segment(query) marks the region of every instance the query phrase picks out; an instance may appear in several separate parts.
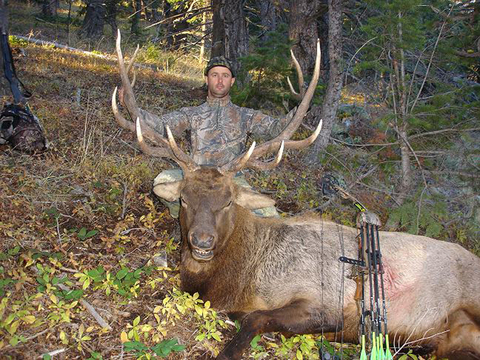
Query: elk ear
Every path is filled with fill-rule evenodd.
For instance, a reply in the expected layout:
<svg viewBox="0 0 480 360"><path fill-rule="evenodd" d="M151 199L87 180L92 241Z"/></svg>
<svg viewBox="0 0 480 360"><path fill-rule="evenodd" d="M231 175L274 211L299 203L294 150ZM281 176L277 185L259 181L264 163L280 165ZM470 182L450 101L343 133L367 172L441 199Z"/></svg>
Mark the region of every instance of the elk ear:
<svg viewBox="0 0 480 360"><path fill-rule="evenodd" d="M239 205L247 209L252 210L273 206L274 206L275 202L274 200L267 196L245 188L239 187L235 202Z"/></svg>
<svg viewBox="0 0 480 360"><path fill-rule="evenodd" d="M175 201L179 199L180 197L181 186L183 181L175 181L173 182L169 182L154 184L153 190L155 194L161 198L171 202L171 201Z"/></svg>

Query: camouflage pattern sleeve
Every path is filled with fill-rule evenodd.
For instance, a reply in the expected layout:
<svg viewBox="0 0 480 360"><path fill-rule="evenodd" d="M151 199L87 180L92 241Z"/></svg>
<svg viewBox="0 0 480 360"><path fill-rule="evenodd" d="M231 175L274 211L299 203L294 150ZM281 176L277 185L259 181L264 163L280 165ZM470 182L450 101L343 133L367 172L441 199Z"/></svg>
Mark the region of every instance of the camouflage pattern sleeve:
<svg viewBox="0 0 480 360"><path fill-rule="evenodd" d="M244 109L252 112L251 118L249 126L249 130L254 136L254 137L258 136L268 140L277 136L286 127L293 117L296 109L291 110L289 113L278 119L264 114L259 111L248 109Z"/></svg>
<svg viewBox="0 0 480 360"><path fill-rule="evenodd" d="M154 116L141 108L140 111L144 118L146 123L153 129L162 135L166 137L165 130L165 126L168 125L175 136L179 136L187 129L191 126L188 114L188 108L184 108L165 114L161 116Z"/></svg>

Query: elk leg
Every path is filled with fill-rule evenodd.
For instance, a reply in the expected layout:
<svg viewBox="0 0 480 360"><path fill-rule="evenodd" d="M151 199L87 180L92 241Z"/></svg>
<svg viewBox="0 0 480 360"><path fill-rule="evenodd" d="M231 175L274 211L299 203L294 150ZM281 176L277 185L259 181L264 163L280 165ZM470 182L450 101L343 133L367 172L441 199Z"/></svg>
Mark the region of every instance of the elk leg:
<svg viewBox="0 0 480 360"><path fill-rule="evenodd" d="M237 360L241 358L243 352L249 345L251 341L256 335L267 332L272 332L276 331L295 334L324 332L339 330L333 320L328 321L326 315L317 307L313 307L312 301L306 300L297 300L282 308L271 310L261 310L255 311L247 315L242 322L241 329L228 344L217 357L217 360Z"/></svg>
<svg viewBox="0 0 480 360"><path fill-rule="evenodd" d="M459 310L450 316L449 320L450 330L445 339L438 347L437 351L437 355L443 357L454 360L459 359L463 360L472 359L480 359L480 328L471 315L467 312L463 310Z"/></svg>

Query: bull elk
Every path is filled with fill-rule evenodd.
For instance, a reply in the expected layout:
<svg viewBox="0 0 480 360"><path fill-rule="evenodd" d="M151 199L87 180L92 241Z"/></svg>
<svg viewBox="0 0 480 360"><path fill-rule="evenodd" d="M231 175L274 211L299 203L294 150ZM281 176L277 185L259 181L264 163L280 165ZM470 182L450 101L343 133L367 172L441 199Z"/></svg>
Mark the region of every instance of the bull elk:
<svg viewBox="0 0 480 360"><path fill-rule="evenodd" d="M114 103L114 111L121 125L136 131L140 146L146 154L174 159L184 171L184 180L155 185L154 192L168 200L181 199L180 221L182 240L180 273L183 291L198 292L204 300L209 300L214 307L227 311L232 317L241 321L241 329L220 353L216 359L240 359L254 337L262 332L305 333L331 333L343 331L344 341L357 342L360 317L355 300L356 282L346 276L352 271L352 265L340 263L339 256L356 257L358 251L357 230L312 216L283 219L257 217L249 210L272 205L273 201L266 196L238 186L232 180L235 173L245 167L275 167L281 159L283 148L298 148L306 146L318 135L319 129L305 141L295 142L289 139L298 125L290 126L276 138L256 148L254 143L248 151L229 163L220 167L198 165L178 147L168 127L167 139L143 125L141 118L126 126ZM386 299L390 338L432 349L440 357L452 359L480 359L480 259L458 245L421 236L395 232L380 232L382 247ZM135 101L118 43L117 49L122 80L130 106ZM263 155L280 148L274 161L265 163L258 159ZM145 142L144 135L159 146L153 147ZM303 99L311 96L309 87ZM140 113L132 107L131 113Z"/></svg>

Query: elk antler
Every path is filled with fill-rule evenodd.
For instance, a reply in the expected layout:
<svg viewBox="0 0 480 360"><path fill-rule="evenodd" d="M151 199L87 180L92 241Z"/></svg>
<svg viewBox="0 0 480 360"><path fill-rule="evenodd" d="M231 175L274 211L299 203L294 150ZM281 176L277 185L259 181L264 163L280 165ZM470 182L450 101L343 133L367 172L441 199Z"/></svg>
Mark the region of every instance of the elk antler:
<svg viewBox="0 0 480 360"><path fill-rule="evenodd" d="M151 147L144 141L141 124L139 118L137 118L136 125L136 129L137 139L140 147L145 154L157 157L168 158L173 159L181 167L184 172L189 171L195 171L199 167L192 158L182 151L177 145L168 125L166 127L166 131L168 135L168 141L157 133L155 138L157 144L160 143L165 147Z"/></svg>
<svg viewBox="0 0 480 360"><path fill-rule="evenodd" d="M243 154L229 163L222 166L222 171L238 171L243 167L257 168L262 170L271 169L278 165L284 149L301 149L306 147L315 141L321 130L323 121L320 120L314 132L306 139L298 141L290 140L291 137L298 128L308 109L319 79L321 54L320 49L320 43L317 39L317 51L313 77L308 88L304 94L302 100L295 113L292 119L283 131L277 137L262 144L253 150L247 161L241 161ZM275 152L280 146L280 150L273 162L264 162L257 159L267 154ZM299 73L299 78L304 79L299 65L292 52L293 59ZM241 163L244 166L240 167Z"/></svg>
<svg viewBox="0 0 480 360"><path fill-rule="evenodd" d="M138 45L127 69L125 67L123 55L121 49L121 35L119 30L116 45L120 75L122 82L122 88L124 92L124 103L130 116L136 116L136 123L129 121L123 117L118 108L116 98L117 100L118 87L114 89L111 103L113 112L118 123L121 127L130 131L136 132L139 145L143 152L152 156L171 159L178 163L183 170L191 170L198 167L194 161L178 147L168 127L166 129L168 140L156 131L146 124L144 117L145 115L149 117L151 122L155 122L156 118L160 122L158 118L152 114L140 111L137 105L133 91L133 87L135 80L135 74L132 82L129 81L128 74L132 67L135 59L138 53L139 48ZM151 147L144 141L144 136L158 146L156 147Z"/></svg>
<svg viewBox="0 0 480 360"><path fill-rule="evenodd" d="M126 70L121 47L121 35L119 29L116 43L116 48L120 75L122 82L122 87L120 88L121 96L120 94L121 101L132 119L140 118L141 124L146 137L153 141L153 137L151 135L156 132L148 126L146 121L148 118L148 123L153 123L160 122L159 117L155 115L139 109L133 92L133 86L137 75L134 72L134 77L132 82L129 81L128 74L132 67L139 50L138 45L131 60ZM119 112L116 98L119 91L116 87L112 95L112 109L118 124L123 128L133 132L135 132L135 122L126 120Z"/></svg>
<svg viewBox="0 0 480 360"><path fill-rule="evenodd" d="M291 54L292 60L295 66L297 72L298 78L299 93L296 92L291 82L289 77L287 77L287 81L291 92L293 96L297 101L301 101L305 95L304 80L303 73L300 65L294 54L292 49L290 50Z"/></svg>

